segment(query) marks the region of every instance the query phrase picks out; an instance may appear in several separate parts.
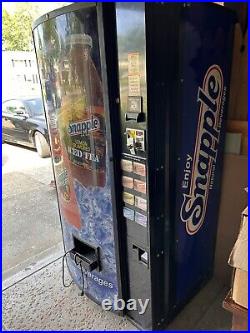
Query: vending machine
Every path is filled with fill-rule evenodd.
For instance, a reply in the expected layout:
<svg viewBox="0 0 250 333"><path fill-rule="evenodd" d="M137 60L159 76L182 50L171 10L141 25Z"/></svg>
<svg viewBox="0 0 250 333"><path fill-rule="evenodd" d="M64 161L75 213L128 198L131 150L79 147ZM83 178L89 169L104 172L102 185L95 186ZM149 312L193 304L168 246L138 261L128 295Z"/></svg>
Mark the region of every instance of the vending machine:
<svg viewBox="0 0 250 333"><path fill-rule="evenodd" d="M141 3L75 3L45 15L35 22L33 32L46 117L50 135L51 153L56 184L66 258L69 271L74 281L87 296L99 304L108 298L114 305L114 299L118 297L126 301L133 299L149 300L144 314L133 308L125 308L123 312L138 326L145 329L162 329L212 276L221 178L226 112L228 104L230 71L235 18L233 12L221 6L210 3Z"/></svg>

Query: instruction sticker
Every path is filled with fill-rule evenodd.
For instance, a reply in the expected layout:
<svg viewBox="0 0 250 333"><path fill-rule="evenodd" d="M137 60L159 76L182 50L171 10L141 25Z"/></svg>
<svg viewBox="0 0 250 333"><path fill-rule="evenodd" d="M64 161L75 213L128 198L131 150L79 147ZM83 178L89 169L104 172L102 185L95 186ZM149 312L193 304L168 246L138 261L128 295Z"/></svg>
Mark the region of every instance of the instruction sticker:
<svg viewBox="0 0 250 333"><path fill-rule="evenodd" d="M131 96L139 96L141 95L140 82L140 75L129 75L128 78L128 95Z"/></svg>
<svg viewBox="0 0 250 333"><path fill-rule="evenodd" d="M128 53L128 75L131 75L140 74L140 67L139 52L134 52L132 53Z"/></svg>

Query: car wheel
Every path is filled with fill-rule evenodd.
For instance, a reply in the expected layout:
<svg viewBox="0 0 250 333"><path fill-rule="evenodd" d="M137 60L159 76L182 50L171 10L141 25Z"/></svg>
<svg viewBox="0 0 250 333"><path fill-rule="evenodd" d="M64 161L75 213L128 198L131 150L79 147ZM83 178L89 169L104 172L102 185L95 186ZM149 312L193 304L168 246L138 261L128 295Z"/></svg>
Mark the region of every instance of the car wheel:
<svg viewBox="0 0 250 333"><path fill-rule="evenodd" d="M40 157L46 157L50 155L50 151L49 146L45 138L40 132L36 132L34 137L35 139L35 143L36 149Z"/></svg>

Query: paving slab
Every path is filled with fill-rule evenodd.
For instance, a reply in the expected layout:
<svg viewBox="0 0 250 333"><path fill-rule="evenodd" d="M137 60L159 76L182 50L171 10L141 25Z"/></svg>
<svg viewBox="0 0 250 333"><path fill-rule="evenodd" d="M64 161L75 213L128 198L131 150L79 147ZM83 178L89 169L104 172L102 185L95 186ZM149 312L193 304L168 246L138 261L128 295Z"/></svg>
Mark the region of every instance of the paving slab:
<svg viewBox="0 0 250 333"><path fill-rule="evenodd" d="M84 296L80 296L80 290L73 284L68 288L64 288L62 284L62 273L61 275L62 263L61 259L53 263L43 269L21 281L3 292L3 324L7 330L135 330L136 328L125 318L116 315L110 312L103 311L99 306ZM66 280L70 282L70 276L66 273Z"/></svg>

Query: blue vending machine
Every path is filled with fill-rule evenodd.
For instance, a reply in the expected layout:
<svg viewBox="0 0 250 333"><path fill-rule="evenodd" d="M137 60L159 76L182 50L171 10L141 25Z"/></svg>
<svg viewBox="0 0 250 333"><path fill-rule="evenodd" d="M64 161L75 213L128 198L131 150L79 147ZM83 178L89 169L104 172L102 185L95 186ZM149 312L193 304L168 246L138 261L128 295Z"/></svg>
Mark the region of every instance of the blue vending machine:
<svg viewBox="0 0 250 333"><path fill-rule="evenodd" d="M108 298L114 306L115 298L142 300L148 300L146 311L140 314L137 309L125 308L123 313L141 329L162 329L212 276L216 235L225 130L225 121L230 87L229 83L235 18L234 13L224 7L209 3L142 3L75 3L45 15L34 23L33 33L46 116L50 137L51 150L67 264L72 278L87 296L99 304Z"/></svg>

